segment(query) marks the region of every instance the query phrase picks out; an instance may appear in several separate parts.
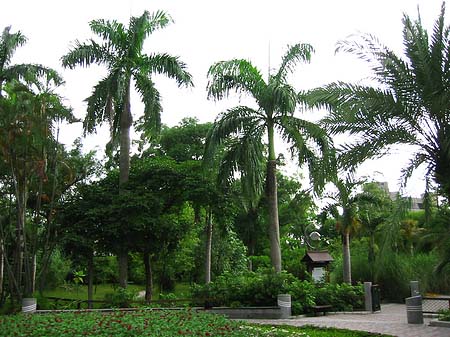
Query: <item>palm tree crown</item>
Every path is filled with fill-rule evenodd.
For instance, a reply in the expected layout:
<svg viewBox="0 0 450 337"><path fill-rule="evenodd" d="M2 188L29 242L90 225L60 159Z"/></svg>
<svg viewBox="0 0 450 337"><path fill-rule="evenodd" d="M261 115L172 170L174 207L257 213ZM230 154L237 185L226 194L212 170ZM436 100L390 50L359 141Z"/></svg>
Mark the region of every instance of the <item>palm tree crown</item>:
<svg viewBox="0 0 450 337"><path fill-rule="evenodd" d="M291 153L296 155L300 165L308 163L311 175L315 180L316 190L323 186L326 175L332 171L332 151L330 139L322 129L313 123L294 117L298 99L296 91L288 82L288 77L300 61L309 62L313 48L308 44L296 44L288 49L282 59L281 66L275 74L270 74L267 83L263 78L261 72L248 61L240 59L215 63L209 70L208 97L219 100L229 95L231 91L249 95L255 100L257 107L239 106L229 109L218 116L209 136L207 148L207 155L211 156L218 146L225 146L225 153L221 161L219 175L231 179L235 171L241 172L242 184L245 192L249 195L258 195L262 190L263 180L266 173L266 191L269 207L269 221L271 240L271 253L272 263L277 271L281 271L281 259L279 241L276 177L276 154L274 144L274 135L276 130L290 146ZM267 168L265 173L263 169L265 148L261 141L266 137L268 142Z"/></svg>
<svg viewBox="0 0 450 337"><path fill-rule="evenodd" d="M344 163L348 168L372 157L379 157L386 153L393 144L407 144L415 146L415 152L404 172L405 179L409 177L414 169L423 164L427 165L427 175L434 178L435 182L440 186L443 194L450 200L450 50L449 36L450 27L444 25L445 8L443 3L440 15L435 24L431 39L419 20L413 21L405 14L403 20L403 35L406 58L401 58L370 35L361 35L352 40L339 43L338 49L355 54L370 64L376 81L381 85L377 87L336 82L310 92L305 97L310 105L328 108L331 112L325 120L332 133L347 133L355 137L356 141L344 145Z"/></svg>
<svg viewBox="0 0 450 337"><path fill-rule="evenodd" d="M47 82L52 81L57 86L63 83L63 80L55 70L36 64L19 64L11 65L11 60L17 48L23 46L27 40L25 36L19 31L15 33L11 33L11 27L7 25L4 29L0 37L0 98L2 95L3 87L6 82L17 80L24 80L29 84L39 84L39 79L45 79Z"/></svg>
<svg viewBox="0 0 450 337"><path fill-rule="evenodd" d="M63 66L73 69L78 65L86 67L92 64L98 64L106 66L109 74L95 86L91 96L87 98L87 115L84 122L85 133L95 132L96 126L106 122L111 125L111 144L117 146L118 136L127 132L131 126L133 120L130 107L130 89L132 81L145 106L141 127L149 133L160 131L160 114L162 110L160 102L160 95L152 79L153 74L162 74L170 78L175 79L178 85L192 85L191 75L186 71L186 65L176 57L163 53L154 53L148 56L142 52L145 39L156 30L167 26L171 21L170 16L161 10L151 14L146 11L139 17L131 17L128 28L116 21L94 20L90 22L91 30L102 39L103 43L98 43L92 39L83 43L76 40L74 48L61 58ZM122 147L127 144L121 144L120 153L130 151Z"/></svg>

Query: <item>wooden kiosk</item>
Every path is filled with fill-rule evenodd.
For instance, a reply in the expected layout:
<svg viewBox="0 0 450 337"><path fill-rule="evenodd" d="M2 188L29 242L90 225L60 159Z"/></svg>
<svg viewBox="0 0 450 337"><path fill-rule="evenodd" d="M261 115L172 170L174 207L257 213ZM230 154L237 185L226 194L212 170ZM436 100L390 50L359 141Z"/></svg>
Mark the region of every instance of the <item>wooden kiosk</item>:
<svg viewBox="0 0 450 337"><path fill-rule="evenodd" d="M301 261L306 264L308 272L312 275L312 279L316 282L320 282L329 281L328 276L328 268L330 263L334 260L328 252L329 251L307 251L305 255Z"/></svg>

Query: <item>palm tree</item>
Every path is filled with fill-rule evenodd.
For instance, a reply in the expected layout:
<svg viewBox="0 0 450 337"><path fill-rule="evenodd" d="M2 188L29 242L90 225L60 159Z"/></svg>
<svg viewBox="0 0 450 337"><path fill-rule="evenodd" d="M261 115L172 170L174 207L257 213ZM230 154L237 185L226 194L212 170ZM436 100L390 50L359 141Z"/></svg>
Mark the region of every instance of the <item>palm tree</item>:
<svg viewBox="0 0 450 337"><path fill-rule="evenodd" d="M389 152L392 145L397 144L412 145L415 152L404 172L405 181L416 168L423 164L427 166L427 177L432 177L445 197L450 201L450 36L450 27L444 25L445 6L442 4L441 14L435 23L431 38L423 27L420 18L414 22L405 14L403 18L403 33L405 58L400 57L369 34L360 35L351 40L338 43L338 50L352 53L369 63L379 87L336 82L312 91L303 96L311 106L327 108L331 113L325 120L332 134L346 133L355 136L356 141L344 145L344 161L348 168L369 158L379 157Z"/></svg>
<svg viewBox="0 0 450 337"><path fill-rule="evenodd" d="M25 36L19 31L15 33L10 33L11 27L7 25L4 29L0 38L0 98L3 94L3 87L6 82L14 80L24 80L28 83L35 83L37 79L45 76L50 81L54 81L56 86L62 84L62 80L55 70L36 64L21 64L11 65L10 63L16 49L25 44L27 40Z"/></svg>
<svg viewBox="0 0 450 337"><path fill-rule="evenodd" d="M171 21L170 16L161 10L151 14L146 11L139 17L131 17L128 28L116 21L94 20L90 22L90 29L103 40L102 45L93 40L82 43L76 40L75 47L62 57L62 63L64 67L74 68L78 65L87 67L93 64L106 65L109 74L95 86L92 95L87 98L87 114L84 121L84 127L85 133L91 133L96 131L96 127L106 122L110 124L111 134L110 146L115 149L120 143L119 176L119 186L123 191L123 185L128 182L130 167L130 131L133 121L130 104L130 94L132 81L145 106L144 114L141 120L141 128L150 134L160 131L160 114L162 110L159 93L152 79L153 74L162 74L170 78L175 79L178 85L192 85L191 75L186 71L186 65L176 57L163 53L155 53L150 55L142 54L145 38L157 29L166 27ZM119 282L122 287L126 287L127 281L127 252L125 248L119 255Z"/></svg>
<svg viewBox="0 0 450 337"><path fill-rule="evenodd" d="M362 181L356 180L349 174L345 179L339 178L335 179L333 182L337 190L334 194L327 197L333 201L325 207L323 211L325 213L331 214L336 221L336 226L341 235L343 252L343 282L352 284L351 269L350 237L360 227L360 220L358 216L358 204L360 196L354 194L356 187L362 183Z"/></svg>
<svg viewBox="0 0 450 337"><path fill-rule="evenodd" d="M263 78L261 72L248 61L240 59L219 62L211 66L208 72L208 97L218 100L228 96L232 90L250 96L255 100L257 107L238 106L221 113L216 120L208 138L207 154L211 155L220 146L225 146L225 153L221 161L219 176L232 178L235 171L241 172L242 184L247 196L257 195L263 184L264 176L264 160L265 148L262 143L265 136L268 142L265 189L268 204L270 248L272 265L278 273L282 270L281 257L278 212L276 170L275 131L279 132L284 140L289 144L292 155L296 154L300 165L307 163L317 191L323 186L325 178L333 169L333 159L331 141L322 128L315 124L293 116L297 106L298 98L294 89L288 82L288 77L300 61L309 62L313 48L308 44L296 44L288 49L282 59L281 66L275 74L269 74L267 83Z"/></svg>

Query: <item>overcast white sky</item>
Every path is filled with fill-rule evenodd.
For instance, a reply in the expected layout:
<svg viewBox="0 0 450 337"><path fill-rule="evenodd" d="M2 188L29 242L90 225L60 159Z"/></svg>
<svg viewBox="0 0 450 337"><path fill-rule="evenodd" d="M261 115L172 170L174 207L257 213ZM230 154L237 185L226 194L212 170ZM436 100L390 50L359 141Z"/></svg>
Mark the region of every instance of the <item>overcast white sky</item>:
<svg viewBox="0 0 450 337"><path fill-rule="evenodd" d="M418 4L423 24L430 32L440 11L441 0L280 0L276 1L252 0L229 0L225 1L207 0L89 0L70 1L52 0L29 1L15 0L2 3L0 14L0 28L11 24L13 31L20 30L29 38L28 43L17 51L14 63L40 63L60 71L66 81L66 85L61 91L77 117L82 118L85 112L84 99L89 96L93 86L104 74L104 69L93 67L87 69L65 70L60 65L60 57L67 52L74 39L84 40L93 37L87 23L93 19L115 19L127 24L130 15L139 16L144 11L166 10L172 17L175 23L149 37L144 48L146 52L167 52L178 56L186 63L194 79L195 88L178 89L172 81L162 78L156 79L163 98L163 122L171 126L178 124L183 117L189 116L196 117L202 122L213 121L219 112L235 104L233 100L217 103L206 101L206 74L210 65L217 61L238 58L249 59L266 74L269 64L275 69L288 44L306 42L312 44L316 51L311 64L299 66L291 82L299 89L308 89L338 80L355 82L369 75L365 64L349 55L334 54L336 42L358 32L369 32L376 36L386 45L398 53L402 53L402 17L404 12L416 19ZM359 173L390 182L391 191L397 189L401 167L405 165L407 158L405 149L398 149L388 158L364 164ZM418 172L405 191L416 196L422 193L424 185ZM63 129L62 141L69 144L80 135L81 125ZM88 146L99 145L102 150L106 141L107 132L87 138ZM142 109L136 98L132 103L132 110L136 117Z"/></svg>

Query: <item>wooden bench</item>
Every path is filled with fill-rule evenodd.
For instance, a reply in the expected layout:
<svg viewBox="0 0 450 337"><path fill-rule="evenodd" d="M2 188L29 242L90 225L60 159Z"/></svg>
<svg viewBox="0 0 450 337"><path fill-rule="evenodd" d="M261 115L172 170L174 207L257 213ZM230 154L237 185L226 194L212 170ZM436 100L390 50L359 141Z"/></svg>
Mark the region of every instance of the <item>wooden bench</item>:
<svg viewBox="0 0 450 337"><path fill-rule="evenodd" d="M316 316L318 312L323 312L324 317L326 314L326 312L331 311L332 307L331 305L316 305L311 307L314 313L314 316Z"/></svg>

